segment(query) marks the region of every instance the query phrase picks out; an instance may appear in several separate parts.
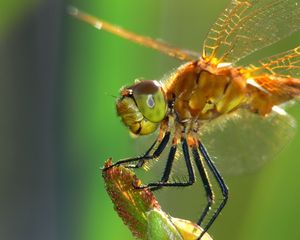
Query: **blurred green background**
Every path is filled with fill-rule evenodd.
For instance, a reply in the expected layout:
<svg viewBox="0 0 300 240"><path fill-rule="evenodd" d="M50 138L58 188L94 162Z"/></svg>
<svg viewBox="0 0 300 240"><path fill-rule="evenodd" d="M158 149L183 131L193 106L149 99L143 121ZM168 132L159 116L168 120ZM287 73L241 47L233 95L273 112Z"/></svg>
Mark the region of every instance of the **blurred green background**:
<svg viewBox="0 0 300 240"><path fill-rule="evenodd" d="M159 79L179 66L180 62L149 49L144 48L105 32L101 32L65 14L65 8L69 3L85 11L138 33L162 39L179 47L199 51L208 29L225 6L227 1L214 0L208 1L193 0L185 1L163 0L131 0L127 1L107 0L92 1L72 0L65 2L57 0L8 1L0 0L0 97L1 115L0 216L0 239L70 239L74 240L123 239L132 239L131 233L114 212L112 204L105 191L99 168L108 157L112 156L114 160L139 154L143 151L136 144L139 140L131 138L115 112L115 99L121 86L132 83L135 78ZM300 197L298 168L300 170L300 134L297 134L289 146L272 161L254 173L237 176L226 176L225 179L230 189L230 201L209 232L216 239L246 240L261 239L299 239ZM186 198L184 190L176 190L170 195L167 190L159 192L163 209L175 216L196 220L205 199L197 190ZM300 33L295 35L261 52L262 56L270 55L297 46L300 41ZM288 111L300 122L299 103ZM189 204L192 198L199 206Z"/></svg>

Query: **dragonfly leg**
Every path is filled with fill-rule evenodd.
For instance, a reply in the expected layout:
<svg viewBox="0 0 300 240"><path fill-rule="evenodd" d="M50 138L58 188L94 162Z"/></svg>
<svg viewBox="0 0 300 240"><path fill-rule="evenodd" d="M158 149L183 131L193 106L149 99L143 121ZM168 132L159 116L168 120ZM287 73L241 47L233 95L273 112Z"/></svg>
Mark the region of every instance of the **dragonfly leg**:
<svg viewBox="0 0 300 240"><path fill-rule="evenodd" d="M183 187L192 185L195 181L195 176L192 164L190 158L189 154L189 150L187 142L185 138L181 139L182 144L182 148L185 161L188 172L189 179L185 182L168 182L176 152L177 148L177 144L173 144L173 145L170 150L167 161L166 165L161 181L157 182L150 183L145 185L138 186L135 188L145 188L150 187L151 191L157 190L163 187Z"/></svg>
<svg viewBox="0 0 300 240"><path fill-rule="evenodd" d="M192 152L193 156L195 162L202 181L206 195L207 199L207 204L202 213L200 218L198 222L199 227L200 226L210 210L212 205L214 201L214 196L213 191L211 187L210 181L202 161L200 157L198 148L197 143L196 141L191 147Z"/></svg>
<svg viewBox="0 0 300 240"><path fill-rule="evenodd" d="M131 158L123 159L110 166L107 168L106 168L102 170L106 170L115 166L124 165L128 168L138 168L142 167L145 161L154 159L160 156L160 155L165 148L170 138L170 133L168 130L160 141L159 137L151 146L146 152L146 153L141 156ZM157 148L156 148L152 154L149 153L154 149L154 147L158 144ZM135 164L131 164L130 166L130 163L134 163L132 162L138 162ZM124 164L128 164L129 165L126 165Z"/></svg>
<svg viewBox="0 0 300 240"><path fill-rule="evenodd" d="M155 182L144 185L139 186L135 187L140 189L143 188L148 188L148 187L153 191L157 190L168 184L168 185L171 183L167 183L167 182L169 178L174 160L176 151L177 149L177 145L173 145L170 150L169 153L167 161L162 178L161 179L159 182Z"/></svg>
<svg viewBox="0 0 300 240"><path fill-rule="evenodd" d="M225 183L222 177L212 161L209 156L205 148L199 140L198 142L199 150L205 161L207 165L212 173L214 177L218 183L222 193L223 197L223 198L217 209L216 209L211 218L206 225L203 230L198 239L198 240L202 239L201 238L205 233L209 229L220 213L226 204L228 199L228 188ZM201 219L202 218L200 218L199 223Z"/></svg>

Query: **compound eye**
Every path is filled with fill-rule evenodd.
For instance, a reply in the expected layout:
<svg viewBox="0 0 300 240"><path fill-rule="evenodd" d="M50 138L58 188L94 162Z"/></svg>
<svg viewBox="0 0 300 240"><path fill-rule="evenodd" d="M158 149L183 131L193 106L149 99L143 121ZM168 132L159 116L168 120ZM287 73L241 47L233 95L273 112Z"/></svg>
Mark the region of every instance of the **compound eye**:
<svg viewBox="0 0 300 240"><path fill-rule="evenodd" d="M142 81L131 87L133 94L133 96L137 104L137 106L139 110L143 115L147 119L152 122L159 122L164 119L167 110L167 106L163 91L160 85L157 81Z"/></svg>

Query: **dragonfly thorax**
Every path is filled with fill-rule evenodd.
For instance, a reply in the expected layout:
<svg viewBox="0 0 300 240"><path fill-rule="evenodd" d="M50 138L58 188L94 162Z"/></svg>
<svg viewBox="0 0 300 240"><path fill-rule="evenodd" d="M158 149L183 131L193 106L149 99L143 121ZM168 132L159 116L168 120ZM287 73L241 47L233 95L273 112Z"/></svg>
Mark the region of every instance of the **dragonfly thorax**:
<svg viewBox="0 0 300 240"><path fill-rule="evenodd" d="M204 60L196 62L191 62L180 67L170 78L165 88L166 88L167 102L173 101L173 106L176 117L179 122L185 122L191 120L209 120L230 112L247 103L248 99L246 94L247 88L246 78L242 75L240 75L238 69L229 68L225 66L221 68L217 66L206 64Z"/></svg>

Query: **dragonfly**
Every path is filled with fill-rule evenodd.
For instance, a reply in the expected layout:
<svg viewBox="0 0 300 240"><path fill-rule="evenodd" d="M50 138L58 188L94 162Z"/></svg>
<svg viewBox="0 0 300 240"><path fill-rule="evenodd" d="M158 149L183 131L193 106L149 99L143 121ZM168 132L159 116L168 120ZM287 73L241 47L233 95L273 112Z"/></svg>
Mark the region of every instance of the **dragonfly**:
<svg viewBox="0 0 300 240"><path fill-rule="evenodd" d="M121 165L131 168L141 168L148 162L158 158L168 149L166 164L161 179L157 182L152 182L145 185L135 186L137 190L141 188L148 188L154 190L169 187L186 187L195 183L195 171L197 170L203 185L207 201L197 223L204 229L198 240L205 234L212 225L228 201L228 188L220 172L217 168L204 143L201 134L206 129L212 129L212 125L220 119L229 119L233 116L247 117L257 119L262 122L267 121L279 126L288 120L277 116L288 116L282 107L286 103L299 99L300 93L300 46L247 65L240 63L244 58L261 49L271 45L299 30L300 26L300 0L231 0L212 26L204 40L202 52L196 52L173 47L159 40L137 34L119 27L83 12L73 7L69 7L69 14L97 28L168 55L184 62L165 81L147 80L137 81L130 86L123 87L120 91L120 96L116 103L117 113L132 134L140 136L157 133L156 140L143 155L120 160L110 167ZM178 152L182 152L188 175L187 180L177 181L170 181L174 161ZM215 198L215 193L210 176L214 178L222 195L221 201L217 202ZM250 131L254 131L255 126L247 125ZM253 157L258 157L253 149ZM290 122L285 125L294 125ZM287 135L292 135L290 130Z"/></svg>

